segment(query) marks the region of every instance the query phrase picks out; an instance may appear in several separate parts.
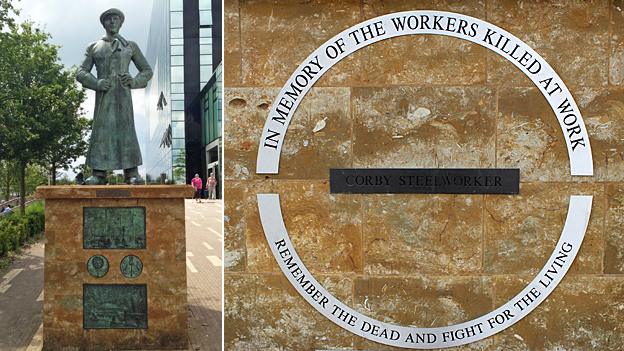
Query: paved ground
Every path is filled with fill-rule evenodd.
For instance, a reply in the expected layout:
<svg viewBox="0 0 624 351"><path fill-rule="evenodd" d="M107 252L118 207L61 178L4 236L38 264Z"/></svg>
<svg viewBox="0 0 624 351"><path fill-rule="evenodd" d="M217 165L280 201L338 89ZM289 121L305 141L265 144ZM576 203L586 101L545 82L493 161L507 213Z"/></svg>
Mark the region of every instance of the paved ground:
<svg viewBox="0 0 624 351"><path fill-rule="evenodd" d="M221 350L222 302L222 223L223 209L221 201L214 201L198 203L187 199L186 206L187 259L188 299L190 311L190 327L189 331L192 350Z"/></svg>
<svg viewBox="0 0 624 351"><path fill-rule="evenodd" d="M189 335L191 350L221 350L222 306L221 302L222 280L221 266L222 258L222 202L216 201L197 203L187 199L186 206L188 299L189 305ZM0 351L40 351L42 346L41 329L43 298L43 260L44 248L43 243L38 243L24 251L23 255L8 268L0 272Z"/></svg>
<svg viewBox="0 0 624 351"><path fill-rule="evenodd" d="M23 255L8 268L0 272L0 350L4 351L17 350L26 350L41 324L43 303L43 263L44 247L42 243L37 243L25 251Z"/></svg>

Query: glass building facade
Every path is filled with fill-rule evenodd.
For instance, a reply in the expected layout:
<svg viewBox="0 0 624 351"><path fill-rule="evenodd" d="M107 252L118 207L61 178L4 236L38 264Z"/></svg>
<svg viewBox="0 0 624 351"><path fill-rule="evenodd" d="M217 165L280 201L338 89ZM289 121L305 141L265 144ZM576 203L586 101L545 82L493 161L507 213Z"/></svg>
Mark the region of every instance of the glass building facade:
<svg viewBox="0 0 624 351"><path fill-rule="evenodd" d="M222 64L219 64L208 82L202 90L201 95L202 125L203 123L202 137L206 162L207 174L214 173L217 179L217 185L216 192L217 198L222 198L222 177L221 177L223 153L222 144L222 119L223 114L222 107L223 91L222 70Z"/></svg>
<svg viewBox="0 0 624 351"><path fill-rule="evenodd" d="M154 76L146 90L147 97L146 112L148 132L145 154L145 166L146 178L149 182L188 183L195 173L206 179L206 159L203 151L202 124L202 110L194 103L199 97L202 89L212 77L215 57L221 58L221 35L212 35L215 30L220 30L221 14L221 1L201 0L162 0L153 3L147 53L146 57L154 69ZM216 19L220 25L212 26ZM215 36L220 43L214 43Z"/></svg>

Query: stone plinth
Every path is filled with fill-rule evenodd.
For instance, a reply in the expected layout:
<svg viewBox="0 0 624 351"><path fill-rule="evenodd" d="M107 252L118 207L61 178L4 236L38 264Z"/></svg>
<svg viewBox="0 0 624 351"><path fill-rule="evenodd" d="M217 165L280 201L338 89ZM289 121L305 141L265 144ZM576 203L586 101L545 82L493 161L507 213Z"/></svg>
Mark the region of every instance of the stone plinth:
<svg viewBox="0 0 624 351"><path fill-rule="evenodd" d="M192 188L187 186L53 186L37 188L37 196L45 200L46 227L44 301L44 350L159 349L183 349L187 347L187 313L185 219L184 198L192 195Z"/></svg>

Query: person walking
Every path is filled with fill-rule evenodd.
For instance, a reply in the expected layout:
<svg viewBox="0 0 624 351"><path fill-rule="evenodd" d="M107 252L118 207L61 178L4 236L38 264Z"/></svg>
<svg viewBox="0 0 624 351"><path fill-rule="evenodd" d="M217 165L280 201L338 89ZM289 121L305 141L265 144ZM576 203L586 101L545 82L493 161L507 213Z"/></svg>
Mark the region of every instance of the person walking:
<svg viewBox="0 0 624 351"><path fill-rule="evenodd" d="M201 177L200 179L199 174L195 174L194 178L192 179L191 184L194 188L195 189L195 193L193 199L196 199L197 202L201 203L201 195L202 187L203 183Z"/></svg>
<svg viewBox="0 0 624 351"><path fill-rule="evenodd" d="M7 207L3 209L2 214L2 215L7 216L13 213L13 211L11 207L11 205L8 205Z"/></svg>
<svg viewBox="0 0 624 351"><path fill-rule="evenodd" d="M216 189L217 181L214 175L211 171L210 176L207 180L208 196L208 198L212 200L216 200Z"/></svg>

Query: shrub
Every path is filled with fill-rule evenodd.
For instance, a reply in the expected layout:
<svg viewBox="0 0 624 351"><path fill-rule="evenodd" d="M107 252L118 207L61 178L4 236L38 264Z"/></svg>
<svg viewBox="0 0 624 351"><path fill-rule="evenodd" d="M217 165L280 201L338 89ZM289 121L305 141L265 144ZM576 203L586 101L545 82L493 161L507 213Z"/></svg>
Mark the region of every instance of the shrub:
<svg viewBox="0 0 624 351"><path fill-rule="evenodd" d="M44 206L42 202L37 202L28 206L24 215L20 215L15 213L8 216L0 217L0 256L4 256L10 251L16 250L30 238L44 231L45 222L44 211Z"/></svg>

